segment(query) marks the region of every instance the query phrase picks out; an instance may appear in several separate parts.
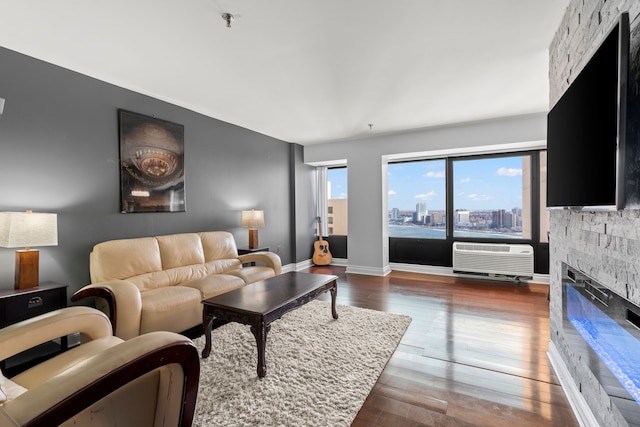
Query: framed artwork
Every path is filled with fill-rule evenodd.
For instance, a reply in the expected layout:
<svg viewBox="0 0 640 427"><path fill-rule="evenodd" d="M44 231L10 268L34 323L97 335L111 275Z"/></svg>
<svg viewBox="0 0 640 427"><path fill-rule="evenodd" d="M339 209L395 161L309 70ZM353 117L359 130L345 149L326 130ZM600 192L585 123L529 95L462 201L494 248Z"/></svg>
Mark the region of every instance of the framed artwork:
<svg viewBox="0 0 640 427"><path fill-rule="evenodd" d="M184 126L144 115L118 109L119 127L121 199L121 209L122 213L147 212L185 212L184 171Z"/></svg>

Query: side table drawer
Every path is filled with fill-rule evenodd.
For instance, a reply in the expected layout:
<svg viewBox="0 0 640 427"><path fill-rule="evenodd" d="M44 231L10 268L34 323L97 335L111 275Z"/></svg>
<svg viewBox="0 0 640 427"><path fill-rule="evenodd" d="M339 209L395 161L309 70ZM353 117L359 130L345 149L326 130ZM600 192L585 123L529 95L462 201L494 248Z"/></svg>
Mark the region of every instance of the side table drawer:
<svg viewBox="0 0 640 427"><path fill-rule="evenodd" d="M52 289L53 290L42 291L36 294L29 294L17 296L12 299L6 308L5 326L42 314L64 307L66 303L65 289L60 290Z"/></svg>
<svg viewBox="0 0 640 427"><path fill-rule="evenodd" d="M61 308L66 307L67 303L66 296L66 286L59 286L61 287L43 288L31 292L19 293L0 299L0 328Z"/></svg>
<svg viewBox="0 0 640 427"><path fill-rule="evenodd" d="M51 282L43 282L38 287L26 289L0 289L0 328L55 310L66 307L67 303L66 293L67 285ZM68 345L68 338L64 336L57 340L45 343L4 360L0 361L0 370L10 377L24 371L36 360L45 360L67 349Z"/></svg>

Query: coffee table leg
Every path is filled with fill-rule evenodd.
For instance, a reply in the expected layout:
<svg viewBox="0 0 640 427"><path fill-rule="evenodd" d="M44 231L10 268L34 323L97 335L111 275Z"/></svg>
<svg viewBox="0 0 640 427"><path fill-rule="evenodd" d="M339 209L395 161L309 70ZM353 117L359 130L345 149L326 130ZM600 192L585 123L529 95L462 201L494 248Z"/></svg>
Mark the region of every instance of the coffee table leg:
<svg viewBox="0 0 640 427"><path fill-rule="evenodd" d="M271 325L267 325L263 320L257 326L253 325L250 329L254 336L256 340L258 355L257 373L259 378L262 378L266 376L266 343L267 333L269 332Z"/></svg>
<svg viewBox="0 0 640 427"><path fill-rule="evenodd" d="M211 338L213 320L213 316L208 316L205 311L203 314L203 324L205 328L204 332L206 343L204 348L202 352L202 358L207 358L210 354L212 346L212 336Z"/></svg>
<svg viewBox="0 0 640 427"><path fill-rule="evenodd" d="M330 290L332 302L332 315L334 319L338 319L338 315L336 309L336 301L337 289L337 285L334 281L334 285Z"/></svg>

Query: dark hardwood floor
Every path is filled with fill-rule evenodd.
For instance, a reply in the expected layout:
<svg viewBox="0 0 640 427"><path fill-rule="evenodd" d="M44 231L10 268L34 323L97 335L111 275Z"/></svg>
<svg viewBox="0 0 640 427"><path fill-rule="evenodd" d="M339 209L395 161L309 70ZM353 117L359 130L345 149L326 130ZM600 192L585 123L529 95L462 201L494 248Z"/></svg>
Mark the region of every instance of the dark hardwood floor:
<svg viewBox="0 0 640 427"><path fill-rule="evenodd" d="M546 285L463 279L410 273L394 272L385 277L346 274L343 267L310 267L305 271L339 275L337 302L341 304L411 315L412 321L401 342L351 426L488 426L492 427L549 426L579 426L546 356L549 339L549 311ZM321 299L330 300L328 294Z"/></svg>

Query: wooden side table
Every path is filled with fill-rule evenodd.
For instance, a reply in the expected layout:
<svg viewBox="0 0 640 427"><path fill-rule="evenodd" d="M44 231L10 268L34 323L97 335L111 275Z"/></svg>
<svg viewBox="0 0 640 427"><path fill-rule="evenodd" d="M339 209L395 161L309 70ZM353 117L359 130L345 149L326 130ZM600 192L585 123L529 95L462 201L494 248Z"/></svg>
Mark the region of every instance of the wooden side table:
<svg viewBox="0 0 640 427"><path fill-rule="evenodd" d="M63 308L67 306L67 289L68 285L52 282L43 282L37 287L22 289L0 289L0 328L58 309ZM9 365L17 365L22 364L24 360L32 359L31 355L20 354L0 362L0 369L4 370ZM61 350L66 350L68 343L67 336L61 337ZM34 351L34 356L38 357L47 351L41 348L40 351Z"/></svg>

